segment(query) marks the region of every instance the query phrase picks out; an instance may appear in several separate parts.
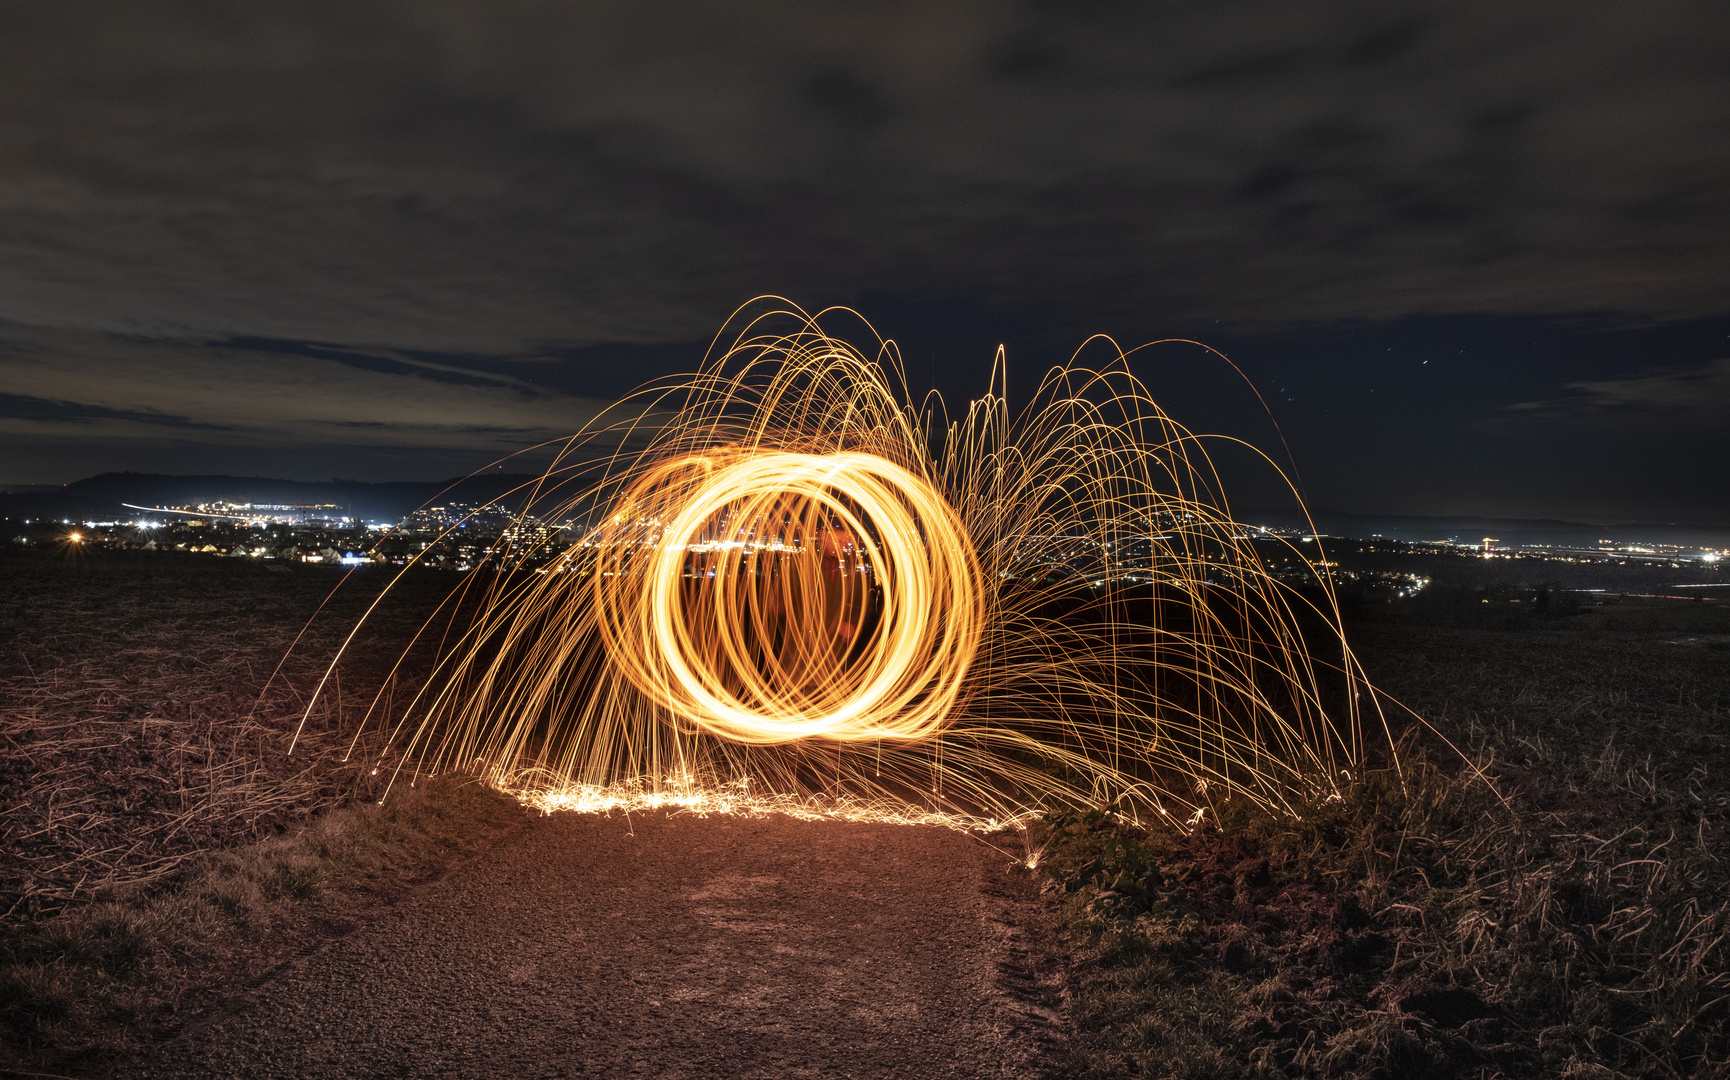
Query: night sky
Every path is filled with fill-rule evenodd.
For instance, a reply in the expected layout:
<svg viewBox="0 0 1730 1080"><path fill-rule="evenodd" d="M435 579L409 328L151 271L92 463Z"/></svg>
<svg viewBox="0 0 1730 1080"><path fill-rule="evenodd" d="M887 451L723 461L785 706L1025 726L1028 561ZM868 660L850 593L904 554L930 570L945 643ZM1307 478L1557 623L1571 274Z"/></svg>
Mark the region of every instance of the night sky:
<svg viewBox="0 0 1730 1080"><path fill-rule="evenodd" d="M810 309L850 303L903 346L913 382L961 401L984 390L995 347L1007 347L1013 392L1100 332L1128 347L1171 336L1201 340L1231 356L1272 410L1223 363L1195 345L1156 345L1130 361L1173 415L1196 429L1245 436L1281 455L1282 431L1311 504L1342 511L1730 523L1730 4L1703 2L1361 2L686 3L514 0L0 3L0 484L59 483L114 469L377 480L445 478L570 430L644 379L692 368L727 315L757 294L780 294Z"/></svg>

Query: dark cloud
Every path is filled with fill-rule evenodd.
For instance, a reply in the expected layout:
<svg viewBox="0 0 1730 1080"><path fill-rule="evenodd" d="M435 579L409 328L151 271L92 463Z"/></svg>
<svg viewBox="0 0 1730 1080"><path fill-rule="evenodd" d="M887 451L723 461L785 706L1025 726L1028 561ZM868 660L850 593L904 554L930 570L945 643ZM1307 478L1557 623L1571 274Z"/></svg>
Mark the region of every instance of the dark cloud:
<svg viewBox="0 0 1730 1080"><path fill-rule="evenodd" d="M1589 428L1601 433L1645 429L1708 428L1721 437L1726 418L1730 418L1730 358L1721 358L1705 364L1666 368L1632 377L1566 383L1557 397L1509 404L1490 424L1495 429L1513 432L1533 430L1550 435L1557 428Z"/></svg>
<svg viewBox="0 0 1730 1080"><path fill-rule="evenodd" d="M317 343L239 336L212 343L218 347L293 356L312 357L367 371L414 376L452 385L494 388L503 388L523 385L519 380L474 371L448 364L440 364L406 354L359 350Z"/></svg>
<svg viewBox="0 0 1730 1080"><path fill-rule="evenodd" d="M0 315L19 322L194 338L246 337L503 355L605 342L678 342L704 338L736 303L765 290L819 303L877 288L1039 305L1088 330L1216 317L1242 326L1470 310L1534 313L1598 310L1662 318L1721 312L1730 235L1730 8L1710 3L1519 5L1492 0L1405 5L1209 1L1172 4L749 4L284 0L267 6L7 4L0 15Z"/></svg>
<svg viewBox="0 0 1730 1080"><path fill-rule="evenodd" d="M124 421L194 430L223 430L223 425L201 424L184 417L143 410L119 409L85 403L5 393L0 393L0 418L59 424L91 424L98 421Z"/></svg>
<svg viewBox="0 0 1730 1080"><path fill-rule="evenodd" d="M0 359L0 444L105 446L113 453L154 446L166 439L218 448L275 447L279 453L303 446L345 446L359 456L422 447L440 447L442 459L464 451L479 464L522 447L571 434L599 414L606 403L533 384L511 375L466 370L449 363L283 341L153 339L0 324L8 345Z"/></svg>

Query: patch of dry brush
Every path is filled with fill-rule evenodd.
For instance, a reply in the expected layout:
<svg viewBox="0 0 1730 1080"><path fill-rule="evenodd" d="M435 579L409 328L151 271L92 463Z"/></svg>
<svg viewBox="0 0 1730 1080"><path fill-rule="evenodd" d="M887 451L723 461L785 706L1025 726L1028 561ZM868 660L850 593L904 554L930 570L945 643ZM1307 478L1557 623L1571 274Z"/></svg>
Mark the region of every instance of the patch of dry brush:
<svg viewBox="0 0 1730 1080"><path fill-rule="evenodd" d="M1580 620L1572 626L1514 633L1404 624L1365 630L1378 678L1442 725L1495 787L1442 747L1411 745L1403 777L1389 770L1365 774L1346 801L1312 807L1295 823L1246 811L1190 836L1140 833L1102 814L1050 822L1045 866L1085 961L1075 980L1083 1066L1096 1075L1397 1077L1722 1077L1730 1067L1730 670L1677 634L1635 622Z"/></svg>
<svg viewBox="0 0 1730 1080"><path fill-rule="evenodd" d="M392 765L371 745L350 746L359 718L381 688L386 712L408 697L419 667L391 668L452 582L442 574L410 582L369 626L369 637L344 665L295 741L305 703L343 637L386 578L356 575L334 594L340 575L301 566L276 573L234 560L157 558L75 562L0 556L0 849L0 1065L69 1067L122 1059L151 1037L184 1021L205 985L249 977L295 940L315 908L327 919L361 893L392 891L407 877L439 868L453 852L509 815L504 799L448 785L375 804Z"/></svg>
<svg viewBox="0 0 1730 1080"><path fill-rule="evenodd" d="M418 882L448 870L453 859L524 819L522 807L487 787L453 777L393 794L388 803L360 802L324 813L276 837L188 857L168 879L150 887L111 889L92 902L72 905L53 917L7 926L0 954L0 1068L40 1075L91 1071L106 1075L127 1075L127 1063L160 1050L165 1040L192 1026L218 1019L233 1007L232 996L328 938L345 932Z"/></svg>
<svg viewBox="0 0 1730 1080"><path fill-rule="evenodd" d="M344 627L337 618L304 640L289 664L277 669L294 637L337 579L327 575L217 573L214 581L197 579L204 567L156 574L124 566L59 566L27 562L8 566L0 612L11 610L5 633L9 663L0 672L0 841L10 856L0 866L0 922L35 919L107 890L159 881L196 854L270 835L311 813L372 791L376 755L349 754L348 716L358 716L379 684L377 665L361 670L316 710L292 757L288 751L305 702Z"/></svg>

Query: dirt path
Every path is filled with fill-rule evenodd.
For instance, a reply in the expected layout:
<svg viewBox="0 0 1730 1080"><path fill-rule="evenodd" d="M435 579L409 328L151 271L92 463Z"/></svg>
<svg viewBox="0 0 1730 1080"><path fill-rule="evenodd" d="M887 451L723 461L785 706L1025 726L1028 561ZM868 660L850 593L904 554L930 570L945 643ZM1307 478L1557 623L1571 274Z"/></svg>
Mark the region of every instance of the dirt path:
<svg viewBox="0 0 1730 1080"><path fill-rule="evenodd" d="M1060 972L1054 956L1022 945L1049 939L1028 923L1038 917L1026 875L976 839L938 828L656 815L605 818L565 814L545 818L390 912L276 975L247 1005L167 1046L143 1075L158 1077L777 1077L1016 1077L1041 1075L1061 1050Z"/></svg>

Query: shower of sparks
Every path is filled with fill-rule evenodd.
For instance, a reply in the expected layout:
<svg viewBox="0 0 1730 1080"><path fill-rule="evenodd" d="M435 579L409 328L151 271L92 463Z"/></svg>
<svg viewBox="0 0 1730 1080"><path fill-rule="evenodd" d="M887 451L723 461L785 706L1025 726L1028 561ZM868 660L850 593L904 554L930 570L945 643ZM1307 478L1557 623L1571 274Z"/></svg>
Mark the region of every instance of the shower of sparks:
<svg viewBox="0 0 1730 1080"><path fill-rule="evenodd" d="M764 813L991 828L1053 808L1110 805L1133 818L1195 824L1234 798L1289 811L1329 797L1364 754L1359 707L1367 683L1345 642L1326 572L1288 544L1280 554L1308 571L1304 582L1274 577L1230 511L1203 441L1163 413L1119 354L1099 371L1072 365L1051 371L1026 407L1012 411L999 382L955 419L936 397L912 402L894 344L876 340L868 354L825 331L822 316L782 310L729 322L740 332L678 386L642 392L571 439L525 498L524 520L585 521L575 540L551 530L471 575L453 597L437 670L390 732L406 768L473 771L543 810L681 808L701 813ZM640 452L596 451L646 440Z"/></svg>

